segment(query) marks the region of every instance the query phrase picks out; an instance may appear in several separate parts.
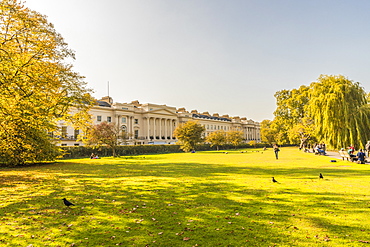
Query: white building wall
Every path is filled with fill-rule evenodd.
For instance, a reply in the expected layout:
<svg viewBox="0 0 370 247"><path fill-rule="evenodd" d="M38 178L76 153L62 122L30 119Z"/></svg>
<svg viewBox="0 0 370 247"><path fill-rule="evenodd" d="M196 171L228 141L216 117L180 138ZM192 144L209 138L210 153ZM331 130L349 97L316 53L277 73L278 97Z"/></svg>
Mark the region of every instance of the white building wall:
<svg viewBox="0 0 370 247"><path fill-rule="evenodd" d="M177 140L173 137L173 132L179 124L191 120L196 120L205 127L205 136L208 136L211 132L219 130L226 130L224 131L237 130L242 131L246 142L253 140L260 142L260 131L259 123L252 120L240 119L239 117L233 118L224 118L208 119L196 117L182 108L182 111L179 111L174 107L164 105L148 104L139 105L139 102L106 104L104 100L100 100L103 106L95 105L90 111L93 124L98 124L105 121L114 123L122 129L125 128L130 137L126 141L127 144L168 144L173 143ZM75 131L73 127L67 125L67 138L56 137L60 141L59 145L67 146L80 145L84 144L75 140ZM59 126L66 126L62 121ZM226 121L219 119L228 119Z"/></svg>

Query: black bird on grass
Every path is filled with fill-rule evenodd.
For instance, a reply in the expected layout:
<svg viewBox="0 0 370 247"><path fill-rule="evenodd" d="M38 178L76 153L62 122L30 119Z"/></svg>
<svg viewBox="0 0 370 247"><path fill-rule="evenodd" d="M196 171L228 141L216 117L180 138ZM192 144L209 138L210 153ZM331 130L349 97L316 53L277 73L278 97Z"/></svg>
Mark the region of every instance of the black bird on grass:
<svg viewBox="0 0 370 247"><path fill-rule="evenodd" d="M278 181L274 179L276 178L272 177L272 182L277 183Z"/></svg>
<svg viewBox="0 0 370 247"><path fill-rule="evenodd" d="M319 178L322 179L324 178L322 174L323 173L320 173Z"/></svg>
<svg viewBox="0 0 370 247"><path fill-rule="evenodd" d="M69 207L70 206L72 205L75 206L74 204L70 202L65 198L63 198L63 201L65 205Z"/></svg>

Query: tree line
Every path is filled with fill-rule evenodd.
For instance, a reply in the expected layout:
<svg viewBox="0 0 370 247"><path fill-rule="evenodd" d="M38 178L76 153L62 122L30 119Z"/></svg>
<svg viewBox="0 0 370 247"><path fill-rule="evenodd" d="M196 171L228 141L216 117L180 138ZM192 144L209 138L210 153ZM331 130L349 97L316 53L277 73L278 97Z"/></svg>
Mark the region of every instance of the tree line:
<svg viewBox="0 0 370 247"><path fill-rule="evenodd" d="M242 131L232 130L229 131L219 130L212 132L207 136L204 137L205 127L196 121L191 120L181 124L174 130L174 135L177 139L183 151L188 152L196 149L196 145L200 143L210 143L211 147L215 146L219 151L219 147L226 144L232 144L235 148L242 143L244 140ZM255 146L256 142L255 141L251 141L250 144Z"/></svg>
<svg viewBox="0 0 370 247"><path fill-rule="evenodd" d="M265 120L261 122L261 140L266 143L293 144L299 144L301 148L310 144L322 142L332 149L339 149L354 145L358 148L363 148L367 141L370 140L370 114L369 95L360 84L349 79L342 75L322 75L308 86L303 85L296 89L288 90L282 90L275 93L277 107L275 111L273 120Z"/></svg>
<svg viewBox="0 0 370 247"><path fill-rule="evenodd" d="M244 140L242 132L233 130L229 131L220 130L212 132L208 136L204 137L205 127L197 121L190 120L177 126L174 131L174 135L177 139L181 149L186 152L188 152L196 150L197 146L204 143L208 143L211 147L215 147L219 151L219 147L228 144L233 145L235 148L241 144ZM114 123L101 122L100 124L94 125L87 129L84 138L82 139L88 146L92 146L98 148L102 146L108 146L112 151L113 156L116 156L116 149L129 138L130 134L120 128ZM252 141L248 144L256 145L256 141Z"/></svg>

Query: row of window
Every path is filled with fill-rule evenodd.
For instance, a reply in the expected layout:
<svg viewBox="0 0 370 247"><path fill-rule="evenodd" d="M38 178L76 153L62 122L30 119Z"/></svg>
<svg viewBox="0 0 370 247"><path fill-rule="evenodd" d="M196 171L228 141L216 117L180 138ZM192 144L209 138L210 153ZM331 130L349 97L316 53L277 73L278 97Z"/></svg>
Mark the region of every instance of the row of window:
<svg viewBox="0 0 370 247"><path fill-rule="evenodd" d="M112 118L111 116L107 116L107 117L106 121L110 123L111 121L112 123ZM122 117L121 119L121 123L126 123L127 121L126 117ZM97 122L101 122L102 120L102 116L99 116L98 114L97 118ZM138 119L134 119L134 124L139 124L139 120Z"/></svg>
<svg viewBox="0 0 370 247"><path fill-rule="evenodd" d="M207 123L206 128L208 130L223 130L227 131L230 130L230 127L226 126L212 125L208 125Z"/></svg>

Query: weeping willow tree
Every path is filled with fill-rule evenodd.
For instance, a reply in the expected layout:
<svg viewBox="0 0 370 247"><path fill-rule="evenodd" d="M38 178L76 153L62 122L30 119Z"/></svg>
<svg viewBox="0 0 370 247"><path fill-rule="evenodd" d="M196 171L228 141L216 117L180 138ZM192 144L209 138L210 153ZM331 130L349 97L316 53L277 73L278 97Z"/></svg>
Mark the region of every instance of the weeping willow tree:
<svg viewBox="0 0 370 247"><path fill-rule="evenodd" d="M370 108L367 100L368 96L358 82L354 82L341 75L321 75L316 82L311 83L310 88L310 98L307 109L315 124L316 136L321 140L328 144L333 148L337 149L348 146L352 144L359 148L363 147L366 141L370 139L370 134L369 130L370 124Z"/></svg>

